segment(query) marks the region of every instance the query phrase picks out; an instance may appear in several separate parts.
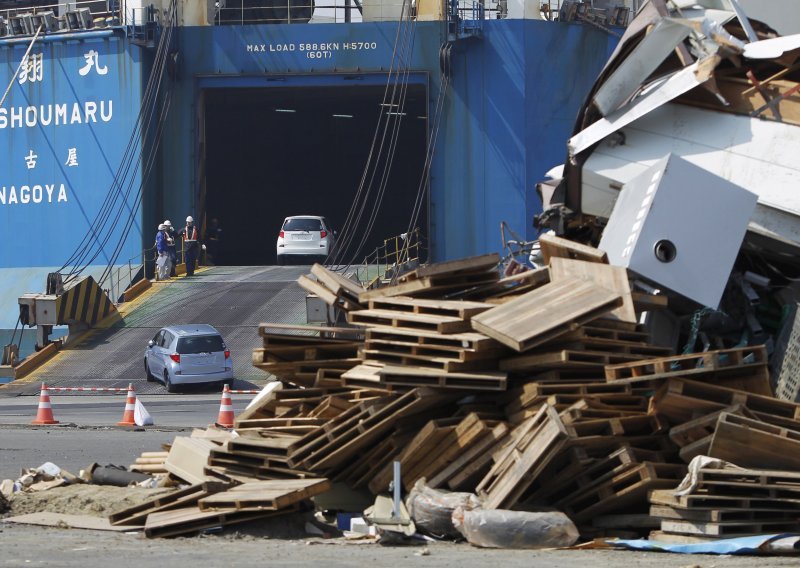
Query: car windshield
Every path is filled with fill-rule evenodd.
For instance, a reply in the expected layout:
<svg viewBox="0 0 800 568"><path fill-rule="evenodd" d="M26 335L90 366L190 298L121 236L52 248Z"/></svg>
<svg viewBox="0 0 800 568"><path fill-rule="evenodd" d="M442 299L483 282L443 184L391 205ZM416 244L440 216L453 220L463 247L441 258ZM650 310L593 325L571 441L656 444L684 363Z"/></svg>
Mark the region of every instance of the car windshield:
<svg viewBox="0 0 800 568"><path fill-rule="evenodd" d="M321 221L317 219L299 218L290 218L285 221L283 228L284 231L322 231Z"/></svg>
<svg viewBox="0 0 800 568"><path fill-rule="evenodd" d="M221 336L217 335L186 337L179 339L177 346L177 352L180 354L194 354L224 351L224 344Z"/></svg>

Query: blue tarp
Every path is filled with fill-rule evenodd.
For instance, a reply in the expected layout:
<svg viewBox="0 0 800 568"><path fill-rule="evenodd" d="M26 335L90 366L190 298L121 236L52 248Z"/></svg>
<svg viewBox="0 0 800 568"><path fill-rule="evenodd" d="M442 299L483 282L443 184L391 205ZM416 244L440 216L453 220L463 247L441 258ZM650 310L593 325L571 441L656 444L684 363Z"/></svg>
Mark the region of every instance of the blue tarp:
<svg viewBox="0 0 800 568"><path fill-rule="evenodd" d="M800 533L782 533L780 534L762 535L723 539L701 543L685 544L675 544L643 539L635 540L609 540L605 542L614 547L640 551L656 551L689 554L707 554L752 555L773 554L779 552L784 554L793 550L800 554ZM782 546L779 551L770 545L781 539L794 539L793 547L787 540L787 546Z"/></svg>

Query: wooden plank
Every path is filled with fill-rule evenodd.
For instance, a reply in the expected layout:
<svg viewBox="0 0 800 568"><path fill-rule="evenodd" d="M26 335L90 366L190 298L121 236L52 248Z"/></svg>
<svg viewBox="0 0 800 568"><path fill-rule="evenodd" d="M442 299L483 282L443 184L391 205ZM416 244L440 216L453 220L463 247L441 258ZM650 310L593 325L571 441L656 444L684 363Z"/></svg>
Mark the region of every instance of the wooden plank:
<svg viewBox="0 0 800 568"><path fill-rule="evenodd" d="M88 515L83 515L49 512L43 511L19 515L4 518L1 522L63 528L97 530L103 531L122 532L141 530L145 526L141 525L113 526L107 518Z"/></svg>
<svg viewBox="0 0 800 568"><path fill-rule="evenodd" d="M544 233L539 236L539 242L544 260L546 264L550 264L553 258L566 258L601 263L608 263L607 254L603 251L583 244L550 234Z"/></svg>
<svg viewBox="0 0 800 568"><path fill-rule="evenodd" d="M447 275L455 275L467 272L483 272L494 269L500 262L500 256L496 252L482 255L447 261L440 262L423 266L418 268L407 275L408 279Z"/></svg>
<svg viewBox="0 0 800 568"><path fill-rule="evenodd" d="M472 318L471 322L474 329L496 339L518 351L523 351L533 348L596 318L621 305L622 301L621 296L596 287L582 279L566 279L559 282L552 282L487 311Z"/></svg>
<svg viewBox="0 0 800 568"><path fill-rule="evenodd" d="M215 480L204 473L211 450L220 447L209 440L183 437L175 437L167 459L165 463L165 469L174 475L194 485Z"/></svg>
<svg viewBox="0 0 800 568"><path fill-rule="evenodd" d="M606 317L636 324L638 321L632 297L627 271L624 267L567 258L554 257L549 261L551 282L557 282L579 278L590 282L622 298L622 305L610 312Z"/></svg>
<svg viewBox="0 0 800 568"><path fill-rule="evenodd" d="M763 422L725 412L719 415L707 455L731 462L746 468L800 470L800 431L767 424Z"/></svg>
<svg viewBox="0 0 800 568"><path fill-rule="evenodd" d="M349 278L330 270L315 262L310 271L317 279L322 284L339 297L343 297L353 303L357 303L359 294L364 291L363 286Z"/></svg>
<svg viewBox="0 0 800 568"><path fill-rule="evenodd" d="M463 372L482 371L496 368L496 359L480 359L463 361L458 358L429 355L398 354L383 350L362 349L358 352L366 364L380 364L385 367L391 365L398 366L422 367L454 373Z"/></svg>
<svg viewBox="0 0 800 568"><path fill-rule="evenodd" d="M330 480L323 478L272 480L258 481L235 486L224 491L203 498L198 501L200 511L229 510L251 511L256 510L272 510L276 511L290 507L304 500L325 492L331 488Z"/></svg>

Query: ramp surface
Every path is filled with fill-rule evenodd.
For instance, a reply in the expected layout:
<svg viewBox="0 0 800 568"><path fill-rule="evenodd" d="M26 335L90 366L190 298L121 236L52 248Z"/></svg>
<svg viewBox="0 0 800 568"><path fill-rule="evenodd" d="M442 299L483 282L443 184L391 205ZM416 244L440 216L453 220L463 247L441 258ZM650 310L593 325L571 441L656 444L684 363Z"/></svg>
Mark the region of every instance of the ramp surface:
<svg viewBox="0 0 800 568"><path fill-rule="evenodd" d="M233 389L254 388L254 382L263 383L269 376L251 364L252 349L262 346L257 327L262 322L305 323L305 291L295 282L300 275L308 273L309 266L263 267L214 267L187 278L178 278L166 283L156 285L154 291L127 314L122 322L107 330L98 330L78 346L63 348L53 359L24 379L0 389L0 396L38 395L41 382L58 387L126 387L131 381L139 394L150 394L167 392L161 383L147 383L144 371L144 351L149 340L153 338L159 329L167 325L202 323L211 324L219 330L232 353L236 382Z"/></svg>

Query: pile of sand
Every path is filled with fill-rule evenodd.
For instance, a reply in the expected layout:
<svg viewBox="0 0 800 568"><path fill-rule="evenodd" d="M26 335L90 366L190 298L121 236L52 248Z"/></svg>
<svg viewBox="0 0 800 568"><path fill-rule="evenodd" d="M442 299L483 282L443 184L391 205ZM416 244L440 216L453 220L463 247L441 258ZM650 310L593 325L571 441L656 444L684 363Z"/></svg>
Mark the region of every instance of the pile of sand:
<svg viewBox="0 0 800 568"><path fill-rule="evenodd" d="M19 515L38 512L46 512L105 517L172 491L172 489L146 489L135 487L122 487L86 484L76 484L32 493L20 492L14 494L10 503L10 514Z"/></svg>

